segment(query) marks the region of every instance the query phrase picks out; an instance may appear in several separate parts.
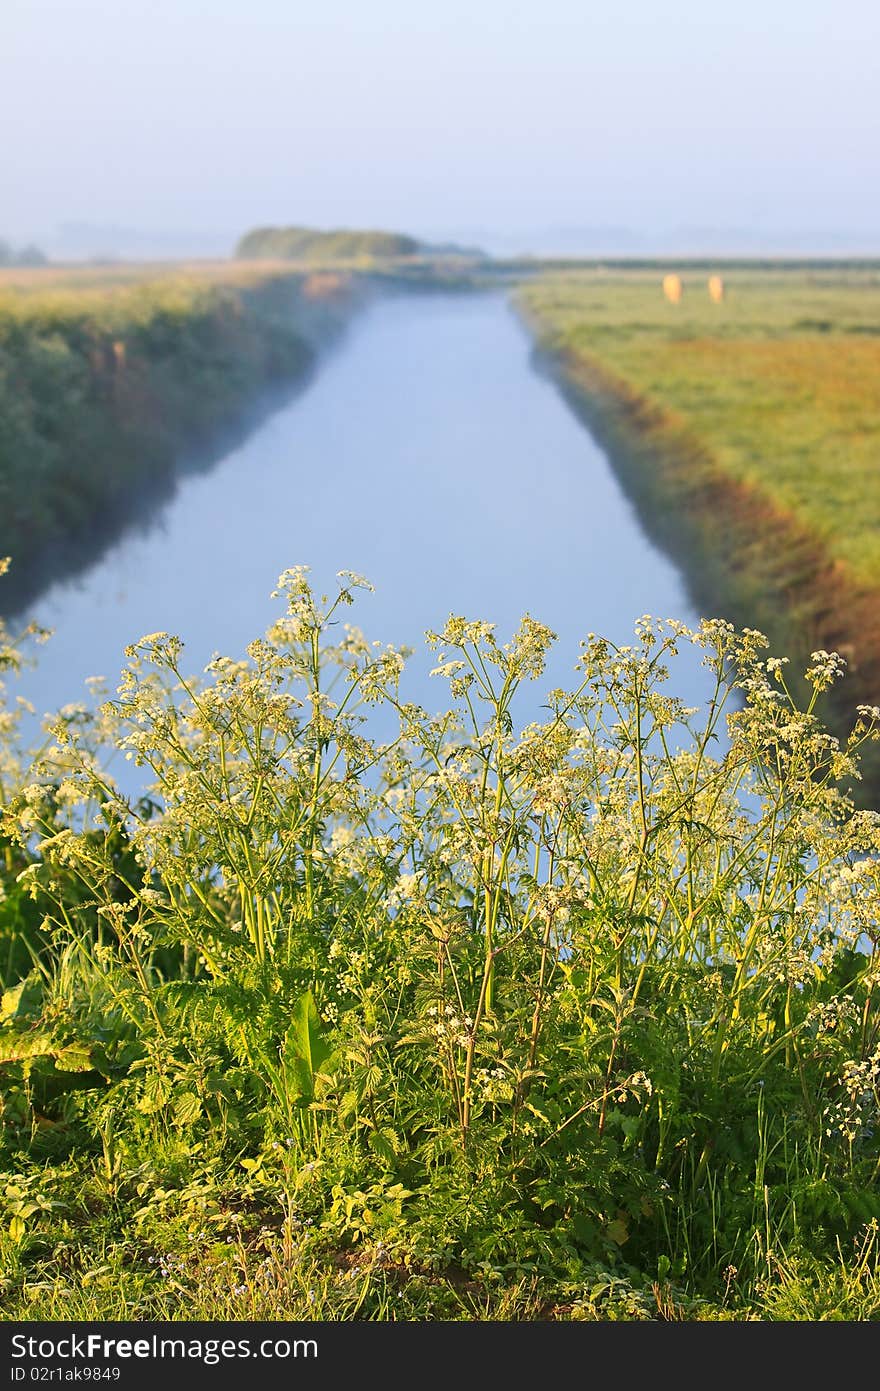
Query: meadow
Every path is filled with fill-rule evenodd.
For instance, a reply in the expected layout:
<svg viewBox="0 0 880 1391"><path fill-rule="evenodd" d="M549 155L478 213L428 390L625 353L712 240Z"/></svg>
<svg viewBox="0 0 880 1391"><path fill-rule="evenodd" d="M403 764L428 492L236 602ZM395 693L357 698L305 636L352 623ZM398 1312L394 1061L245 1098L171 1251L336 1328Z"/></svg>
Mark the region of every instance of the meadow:
<svg viewBox="0 0 880 1391"><path fill-rule="evenodd" d="M434 717L397 694L406 652L372 644L345 619L365 581L345 572L327 597L297 568L279 578L276 617L242 662L217 656L199 678L189 673L179 639L158 632L133 643L117 695L97 712L69 706L56 717L36 758L20 749L14 678L34 634L0 634L7 703L0 727L0 924L3 1207L0 1286L7 1318L755 1320L880 1318L878 914L880 818L854 808L839 789L878 734L878 710L864 709L844 745L822 729L815 702L839 677L840 661L822 652L810 664L803 708L762 636L707 619L696 629L643 619L627 648L585 636L575 688L548 692L543 722L517 727L517 690L540 680L554 634L527 616L512 636L458 615L429 638L449 712ZM676 656L692 646L703 656L715 693L700 713L674 699ZM124 797L105 769L112 748L141 766L150 788L140 801ZM376 707L395 712L399 731L380 746L369 732Z"/></svg>
<svg viewBox="0 0 880 1391"><path fill-rule="evenodd" d="M875 700L880 678L880 420L876 393L880 370L880 272L875 268L740 269L725 271L724 301L713 304L707 291L708 268L680 267L683 293L680 303L668 303L661 290L662 268L563 272L530 279L518 291L518 302L571 399L608 443L611 457L649 532L674 553L689 579L700 609L767 631L780 649L805 658L813 648L834 648L846 654L852 672L826 713L842 728L859 700Z"/></svg>

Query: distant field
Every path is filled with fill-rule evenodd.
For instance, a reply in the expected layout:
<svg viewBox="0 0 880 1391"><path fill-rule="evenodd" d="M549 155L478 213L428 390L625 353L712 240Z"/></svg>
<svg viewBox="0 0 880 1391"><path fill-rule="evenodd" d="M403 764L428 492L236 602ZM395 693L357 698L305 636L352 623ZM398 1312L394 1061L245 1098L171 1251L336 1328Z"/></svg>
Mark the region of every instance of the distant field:
<svg viewBox="0 0 880 1391"><path fill-rule="evenodd" d="M706 271L683 270L681 303L665 300L659 270L548 275L519 287L518 301L566 386L602 434L651 532L676 552L701 600L728 608L731 618L763 628L788 647L839 646L860 674L860 698L876 702L880 655L880 271L737 271L725 276L725 298L718 304L709 299Z"/></svg>
<svg viewBox="0 0 880 1391"><path fill-rule="evenodd" d="M44 267L0 267L0 307L6 307L10 299L68 292L80 295L88 290L106 298L128 287L167 286L174 283L205 287L222 285L239 288L261 283L274 274L291 275L291 264L281 260L262 259L258 261L203 260L185 261L51 264Z"/></svg>
<svg viewBox="0 0 880 1391"><path fill-rule="evenodd" d="M683 301L676 306L663 299L658 276L556 278L523 289L522 300L551 346L594 358L691 429L725 470L805 521L833 554L863 580L880 584L880 275L738 275L726 278L726 299L719 305L709 301L705 276L683 275Z"/></svg>

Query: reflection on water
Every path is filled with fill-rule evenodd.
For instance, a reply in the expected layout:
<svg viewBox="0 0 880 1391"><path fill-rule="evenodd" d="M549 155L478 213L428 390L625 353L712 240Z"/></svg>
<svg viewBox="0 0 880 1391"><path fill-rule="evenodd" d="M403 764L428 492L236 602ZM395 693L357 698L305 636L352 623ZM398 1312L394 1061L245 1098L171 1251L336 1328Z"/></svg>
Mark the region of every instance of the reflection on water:
<svg viewBox="0 0 880 1391"><path fill-rule="evenodd" d="M493 295L384 299L366 311L307 392L272 417L207 475L187 477L151 532L129 535L79 581L53 587L31 612L57 632L23 686L41 712L82 697L85 678L102 673L114 687L125 645L145 633L166 629L185 638L189 670L197 670L216 650L238 656L278 611L268 597L282 569L308 563L316 586L328 588L344 567L366 575L377 588L348 613L369 637L416 647L405 694L434 708L446 702L421 639L425 629L441 627L450 611L493 620L505 639L526 610L560 634L545 686L572 683L579 639L591 630L625 643L642 613L694 620L682 583L674 567L646 540L603 455L550 382L531 369L529 339L503 298ZM705 675L688 655L674 684L676 693L695 705L706 695Z"/></svg>

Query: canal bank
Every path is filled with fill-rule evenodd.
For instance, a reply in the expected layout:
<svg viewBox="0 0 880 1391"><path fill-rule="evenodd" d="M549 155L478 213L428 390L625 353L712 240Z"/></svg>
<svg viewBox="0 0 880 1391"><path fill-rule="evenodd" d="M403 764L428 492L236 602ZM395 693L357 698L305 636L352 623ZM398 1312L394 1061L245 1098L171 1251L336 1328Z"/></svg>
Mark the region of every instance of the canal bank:
<svg viewBox="0 0 880 1391"><path fill-rule="evenodd" d="M82 572L128 527L142 525L172 497L180 473L208 468L308 381L320 354L333 343L369 292L365 283L348 276L218 268L213 275L203 268L136 274L129 283L60 281L17 293L7 286L0 294L0 552L14 563L0 590L0 614L17 613L56 579Z"/></svg>

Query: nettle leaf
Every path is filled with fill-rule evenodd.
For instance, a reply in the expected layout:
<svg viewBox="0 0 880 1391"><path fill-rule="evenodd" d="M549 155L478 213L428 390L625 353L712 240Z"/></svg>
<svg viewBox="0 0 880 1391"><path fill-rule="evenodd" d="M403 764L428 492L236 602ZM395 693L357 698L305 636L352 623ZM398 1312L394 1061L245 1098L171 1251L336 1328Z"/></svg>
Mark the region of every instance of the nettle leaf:
<svg viewBox="0 0 880 1391"><path fill-rule="evenodd" d="M169 1101L171 1094L171 1083L168 1077L157 1073L147 1075L143 1093L137 1104L137 1109L144 1114L153 1114L161 1110Z"/></svg>
<svg viewBox="0 0 880 1391"><path fill-rule="evenodd" d="M201 1116L202 1108L200 1098L194 1092L186 1091L176 1097L173 1110L175 1123L182 1126L194 1123Z"/></svg>
<svg viewBox="0 0 880 1391"><path fill-rule="evenodd" d="M321 1032L321 1022L311 990L302 995L295 1005L291 1022L286 1034L282 1052L282 1057L291 1090L297 1100L308 1102L314 1099L316 1077L320 1074L323 1066L331 1058L332 1050Z"/></svg>
<svg viewBox="0 0 880 1391"><path fill-rule="evenodd" d="M376 1155L390 1165L394 1164L399 1146L399 1139L389 1128L377 1129L370 1132L368 1142L370 1147Z"/></svg>
<svg viewBox="0 0 880 1391"><path fill-rule="evenodd" d="M228 1102L234 1101L235 1097L234 1087L228 1078L217 1072L209 1072L206 1081L206 1088L212 1095L221 1097Z"/></svg>

